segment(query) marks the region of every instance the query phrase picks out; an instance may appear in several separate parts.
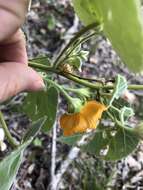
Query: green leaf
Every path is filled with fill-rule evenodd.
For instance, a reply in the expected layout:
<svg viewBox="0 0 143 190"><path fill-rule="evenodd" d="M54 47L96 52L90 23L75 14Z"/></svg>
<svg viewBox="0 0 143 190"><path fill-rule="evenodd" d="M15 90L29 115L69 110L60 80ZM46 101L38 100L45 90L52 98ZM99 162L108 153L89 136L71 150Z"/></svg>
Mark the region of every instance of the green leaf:
<svg viewBox="0 0 143 190"><path fill-rule="evenodd" d="M45 123L42 128L44 132L47 132L52 128L56 118L57 109L58 101L58 94L57 90L53 87L50 87L46 92L44 91L33 93L29 93L24 102L23 106L23 110L29 117L32 121L36 121L41 118L45 116L47 116L46 122Z"/></svg>
<svg viewBox="0 0 143 190"><path fill-rule="evenodd" d="M42 147L42 140L41 139L37 137L38 138L35 138L33 142L34 146L38 147Z"/></svg>
<svg viewBox="0 0 143 190"><path fill-rule="evenodd" d="M49 30L53 30L56 26L57 21L56 20L54 16L53 15L49 15L47 21L48 19L48 28Z"/></svg>
<svg viewBox="0 0 143 190"><path fill-rule="evenodd" d="M119 75L116 77L116 80L115 87L112 94L112 97L109 104L111 107L112 104L115 99L119 99L127 89L128 85L126 80L123 76Z"/></svg>
<svg viewBox="0 0 143 190"><path fill-rule="evenodd" d="M47 117L43 117L45 118L42 118L32 124L31 128L30 126L23 138L23 142L25 142L30 139L36 137L39 132L45 123L47 119Z"/></svg>
<svg viewBox="0 0 143 190"><path fill-rule="evenodd" d="M63 136L58 139L59 141L66 144L74 146L72 145L76 145L77 141L79 141L83 135L81 134L76 134L78 135L68 136L70 137L65 137Z"/></svg>
<svg viewBox="0 0 143 190"><path fill-rule="evenodd" d="M81 70L81 69L83 62L87 60L88 58L89 52L81 49L81 43L80 45L76 47L69 57L66 61L67 64L68 62L68 64L73 66L74 68L79 70L80 72ZM68 51L67 53L69 53Z"/></svg>
<svg viewBox="0 0 143 190"><path fill-rule="evenodd" d="M121 0L116 1L114 0L73 0L73 2L75 10L83 22L87 25L92 23L98 20L102 20L102 21L104 25L104 32L107 37L108 37L112 44L115 49L124 62L128 65L129 68L136 72L140 72L143 68L143 53L142 55L143 49L143 24L141 8L141 1L139 0L125 0L127 1Z"/></svg>
<svg viewBox="0 0 143 190"><path fill-rule="evenodd" d="M45 117L40 119L37 122L33 123L31 127L27 132L23 139L23 141L24 143L20 146L8 156L1 161L0 164L0 185L2 190L9 190L16 176L18 170L20 166L22 159L23 153L26 147L30 144L33 139L37 134L40 129L44 123L46 119Z"/></svg>
<svg viewBox="0 0 143 190"><path fill-rule="evenodd" d="M76 12L82 21L87 25L93 23L98 20L100 19L98 18L100 18L96 9L94 10L90 10L92 9L91 4L95 4L95 1L85 0L73 0L73 4Z"/></svg>
<svg viewBox="0 0 143 190"><path fill-rule="evenodd" d="M86 61L87 60L89 55L89 51L82 50L80 53L79 57L84 61Z"/></svg>
<svg viewBox="0 0 143 190"><path fill-rule="evenodd" d="M138 139L137 135L132 132L128 131L124 129L120 129L118 126L116 131L106 132L106 136L104 135L103 137L103 132L99 132L95 134L94 138L86 145L84 145L81 149L91 154L93 154L100 158L108 161L112 161L119 160L127 156L134 151L137 146L139 142L139 137Z"/></svg>
<svg viewBox="0 0 143 190"><path fill-rule="evenodd" d="M31 140L28 141L23 144L17 149L14 151L0 162L0 189L3 190L9 190L16 176L16 175L21 163L24 149L31 143Z"/></svg>
<svg viewBox="0 0 143 190"><path fill-rule="evenodd" d="M72 66L76 69L79 69L80 70L82 66L82 59L80 57L76 56L75 57L69 58L67 61L68 64Z"/></svg>
<svg viewBox="0 0 143 190"><path fill-rule="evenodd" d="M120 111L120 119L123 125L126 124L127 120L132 116L134 115L134 110L132 108L124 106Z"/></svg>

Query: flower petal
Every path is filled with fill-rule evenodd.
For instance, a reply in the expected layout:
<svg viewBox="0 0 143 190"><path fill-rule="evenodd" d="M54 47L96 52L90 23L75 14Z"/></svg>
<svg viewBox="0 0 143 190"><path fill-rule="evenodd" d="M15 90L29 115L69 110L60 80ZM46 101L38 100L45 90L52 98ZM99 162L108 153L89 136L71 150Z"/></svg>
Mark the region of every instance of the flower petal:
<svg viewBox="0 0 143 190"><path fill-rule="evenodd" d="M77 124L75 128L74 126L74 131L73 129L74 133L81 133L86 131L88 127L88 123L84 117L83 118L82 114L80 114L78 126Z"/></svg>
<svg viewBox="0 0 143 190"><path fill-rule="evenodd" d="M61 128L70 130L71 129L75 127L77 124L78 126L79 120L79 113L74 113L76 114L65 114L61 116L60 120L60 124Z"/></svg>
<svg viewBox="0 0 143 190"><path fill-rule="evenodd" d="M91 129L96 128L97 125L102 115L103 111L107 110L106 106L96 101L89 101L89 103L88 101L82 109L80 113L85 117L89 125L88 128Z"/></svg>
<svg viewBox="0 0 143 190"><path fill-rule="evenodd" d="M63 132L65 136L69 136L74 134L77 133L82 133L86 131L88 130L86 129L95 129L98 124L100 118L101 118L103 111L107 110L106 106L98 102L94 101L90 101L86 103L79 113L69 114L65 114L61 116L60 121L60 125L64 132Z"/></svg>
<svg viewBox="0 0 143 190"><path fill-rule="evenodd" d="M72 135L76 133L80 133L85 132L88 126L88 124L86 120L80 113L75 113L77 114L64 114L60 119L60 124L62 129L63 127L64 132L64 136L68 136Z"/></svg>

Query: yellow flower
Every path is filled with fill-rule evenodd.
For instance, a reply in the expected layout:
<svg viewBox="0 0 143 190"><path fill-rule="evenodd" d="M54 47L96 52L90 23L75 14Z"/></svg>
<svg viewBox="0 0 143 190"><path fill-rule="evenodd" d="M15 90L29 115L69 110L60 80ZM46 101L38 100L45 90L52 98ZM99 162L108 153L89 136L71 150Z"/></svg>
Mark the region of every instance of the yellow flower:
<svg viewBox="0 0 143 190"><path fill-rule="evenodd" d="M63 130L65 136L68 136L72 135L76 133L81 133L87 131L87 129L95 129L97 126L100 119L102 115L103 111L107 110L107 107L104 105L96 101L89 101L81 108L80 112L72 114L65 114L61 116L60 121L60 125Z"/></svg>

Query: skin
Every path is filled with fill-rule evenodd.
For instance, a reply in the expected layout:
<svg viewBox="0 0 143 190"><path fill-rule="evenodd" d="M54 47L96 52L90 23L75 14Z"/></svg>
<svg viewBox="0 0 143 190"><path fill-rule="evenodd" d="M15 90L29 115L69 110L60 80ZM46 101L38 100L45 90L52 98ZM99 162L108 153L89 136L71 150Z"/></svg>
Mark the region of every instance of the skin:
<svg viewBox="0 0 143 190"><path fill-rule="evenodd" d="M0 102L2 102L22 91L35 91L42 90L44 87L44 83L42 79L32 68L28 67L28 62L25 44L25 39L24 35L20 29L21 26L24 22L27 13L28 7L28 0L0 0L0 56Z"/></svg>

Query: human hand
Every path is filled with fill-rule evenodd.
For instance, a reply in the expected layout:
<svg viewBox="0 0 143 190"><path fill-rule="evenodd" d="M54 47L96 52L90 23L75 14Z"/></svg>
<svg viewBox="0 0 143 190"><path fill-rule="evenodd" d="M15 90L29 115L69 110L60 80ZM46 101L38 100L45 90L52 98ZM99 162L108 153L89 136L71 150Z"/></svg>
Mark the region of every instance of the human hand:
<svg viewBox="0 0 143 190"><path fill-rule="evenodd" d="M0 0L0 56L0 102L4 101L22 91L35 91L40 90L44 88L44 83L41 77L34 70L29 67L28 66L28 62L25 44L25 40L24 36L22 32L19 28L23 23L24 22L28 7L28 0Z"/></svg>

